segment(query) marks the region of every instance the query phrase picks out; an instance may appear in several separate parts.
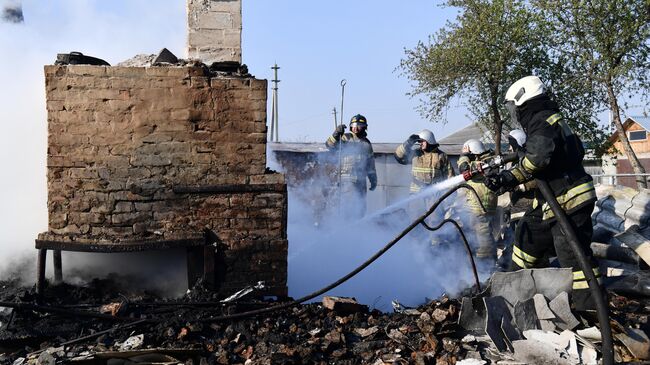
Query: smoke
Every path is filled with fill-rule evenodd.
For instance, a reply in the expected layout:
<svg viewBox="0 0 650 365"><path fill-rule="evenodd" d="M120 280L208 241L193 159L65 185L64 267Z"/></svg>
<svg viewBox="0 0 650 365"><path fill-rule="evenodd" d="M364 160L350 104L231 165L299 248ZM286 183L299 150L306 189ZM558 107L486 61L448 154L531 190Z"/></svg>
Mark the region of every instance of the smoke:
<svg viewBox="0 0 650 365"><path fill-rule="evenodd" d="M426 190L415 196L406 196L399 202L355 220L344 218L337 205L338 192L331 178L332 167L337 165L332 154L319 153L311 160L302 155L276 160L269 154L269 163L288 174L289 188L288 233L289 245L288 280L289 294L295 298L304 296L332 283L356 268L382 248L428 209L431 205L419 204L419 210L414 210L413 203L431 202L450 188L462 182L462 177L456 177ZM473 285L474 281L468 256L459 235L453 226L447 225L437 232L429 232L419 225L380 258L353 278L325 295L330 295L354 297L362 303L383 311L390 311L392 299L408 306L416 306L443 294L458 295L460 291ZM439 223L443 216L443 212L455 196L430 217L431 226ZM482 274L484 279L490 273L488 268ZM462 216L466 216L465 211L456 211ZM374 198L371 192L367 199ZM341 209L350 209L344 205Z"/></svg>
<svg viewBox="0 0 650 365"><path fill-rule="evenodd" d="M47 143L47 120L43 66L54 63L57 53L66 53L74 50L104 59L113 64L141 53L155 53L165 46L176 54L183 54L186 33L184 2L176 0L161 0L153 13L148 2L119 0L111 1L46 1L24 0L20 2L0 0L0 10L16 4L28 15L28 20L19 27L0 20L0 52L3 56L0 78L3 82L0 90L0 159L3 175L0 181L0 253L0 279L24 275L26 284L35 283L35 259L38 253L34 248L34 240L39 233L47 230L47 192L46 169ZM64 275L73 276L71 271L77 264L86 268L87 278L95 277L93 269L86 264L95 254L70 257L64 253ZM151 275L155 267L142 269L143 275ZM110 260L114 256L97 254L103 260ZM51 258L47 268L51 270ZM114 265L116 273L121 269ZM22 262L24 255L28 260Z"/></svg>
<svg viewBox="0 0 650 365"><path fill-rule="evenodd" d="M3 6L1 19L4 21L10 23L20 23L24 22L24 18L22 8L22 4L18 2L10 2Z"/></svg>

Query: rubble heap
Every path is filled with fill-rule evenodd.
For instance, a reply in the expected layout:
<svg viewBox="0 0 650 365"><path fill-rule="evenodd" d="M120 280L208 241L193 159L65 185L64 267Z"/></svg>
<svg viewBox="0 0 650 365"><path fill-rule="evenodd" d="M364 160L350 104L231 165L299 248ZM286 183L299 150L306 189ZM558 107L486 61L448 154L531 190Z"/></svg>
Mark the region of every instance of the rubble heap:
<svg viewBox="0 0 650 365"><path fill-rule="evenodd" d="M48 288L47 295L53 306L70 309L99 312L103 304L105 312L112 308L116 317L137 319L141 317L156 318L152 321L131 326L126 322L119 324L109 320L80 318L72 322L68 316L45 315L29 311L17 311L8 329L4 329L0 338L1 347L22 342L23 346L3 355L2 363L22 358L32 362L41 357L50 356L58 360L72 360L79 361L105 357L107 353L117 357L127 354L155 353L173 357L186 363L219 364L253 363L257 364L346 363L350 364L395 362L452 364L477 349L462 343L456 323L459 306L457 301L445 298L402 313L386 314L358 306L358 311L350 312L349 305L342 310L330 310L319 304L300 305L268 315L229 322L217 322L210 319L216 316L258 307L270 303L246 302L224 305L214 301L209 304L201 300L214 300L211 294L194 292L179 301L171 302L158 300L150 295L140 295L128 299L120 296L111 297L101 293L109 286L105 281L95 280L86 289L63 284ZM31 291L17 290L5 282L2 301L23 301L33 299ZM114 330L99 336L65 346L60 344L108 329ZM74 299L86 299L86 305L74 304ZM6 324L8 313L0 321Z"/></svg>
<svg viewBox="0 0 650 365"><path fill-rule="evenodd" d="M53 364L58 361L81 364L129 363L138 359L161 363L214 364L438 364L535 363L539 362L516 362L512 353L498 350L488 336L469 332L458 324L461 306L460 301L444 297L415 309L396 308L398 312L390 314L368 309L348 300L339 301L326 298L322 304L299 305L264 315L236 320L216 320L220 316L269 306L275 303L245 300L225 303L217 299L215 293L195 288L182 298L172 301L160 299L148 293L133 293L123 296L113 280L95 280L83 287L64 284L48 287L46 293L48 308L6 309L0 312L0 363L29 364ZM615 333L617 361L631 361L647 355L633 339L647 330L650 313L650 301L623 297L610 292L610 310ZM0 283L0 302L33 303L35 296L31 289L17 287L13 282ZM553 341L562 337L548 331L543 338L540 330L535 336ZM557 364L573 363L558 355Z"/></svg>

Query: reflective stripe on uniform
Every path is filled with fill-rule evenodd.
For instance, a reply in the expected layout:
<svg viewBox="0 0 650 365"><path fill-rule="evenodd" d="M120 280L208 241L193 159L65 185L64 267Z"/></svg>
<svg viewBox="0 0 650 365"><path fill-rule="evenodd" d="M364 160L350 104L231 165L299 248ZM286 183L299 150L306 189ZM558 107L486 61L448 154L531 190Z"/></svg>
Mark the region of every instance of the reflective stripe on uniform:
<svg viewBox="0 0 650 365"><path fill-rule="evenodd" d="M521 183L525 181L526 179L525 175L517 168L515 168L511 170L511 172L513 175L517 180L517 181Z"/></svg>
<svg viewBox="0 0 650 365"><path fill-rule="evenodd" d="M591 181L577 186L570 189L564 194L556 198L558 202L564 211L569 211L591 200L597 199L593 181ZM549 219L555 216L548 203L544 203L542 207L543 213L543 220ZM539 203L536 198L533 202L533 209L538 206Z"/></svg>
<svg viewBox="0 0 650 365"><path fill-rule="evenodd" d="M410 186L410 192L412 193L416 193L420 192L421 188L421 187L413 182L412 182Z"/></svg>
<svg viewBox="0 0 650 365"><path fill-rule="evenodd" d="M584 272L581 270L577 271L574 271L573 274L573 280L575 281L582 280L586 280L586 278ZM600 272L598 267L594 268L592 270L595 276L598 277L600 276Z"/></svg>
<svg viewBox="0 0 650 365"><path fill-rule="evenodd" d="M330 135L327 140L328 143L332 145L337 143L337 141L334 137Z"/></svg>
<svg viewBox="0 0 650 365"><path fill-rule="evenodd" d="M562 116L560 113L556 113L547 118L546 121L548 124L553 125L559 121L561 118L562 120Z"/></svg>
<svg viewBox="0 0 650 365"><path fill-rule="evenodd" d="M540 169L540 168L533 164L532 161L529 160L528 157L524 157L524 158L522 161L522 167L529 172L532 173Z"/></svg>
<svg viewBox="0 0 650 365"><path fill-rule="evenodd" d="M435 170L434 168L420 167L414 167L416 166L412 167L412 171L414 172L423 173L430 173L434 171Z"/></svg>
<svg viewBox="0 0 650 365"><path fill-rule="evenodd" d="M588 289L589 287L588 282L582 269L577 271L573 271L573 289ZM592 269L595 277L600 285L602 283L600 272L598 267Z"/></svg>
<svg viewBox="0 0 650 365"><path fill-rule="evenodd" d="M562 129L565 136L566 137L574 134L573 133L573 132L569 126L566 122L562 120L563 118L561 114L557 113L552 115L548 118L546 120L550 125L554 125L560 121L560 126Z"/></svg>
<svg viewBox="0 0 650 365"><path fill-rule="evenodd" d="M512 261L516 263L519 267L524 268L532 268L535 264L538 259L535 257L526 253L516 246L513 246Z"/></svg>
<svg viewBox="0 0 650 365"><path fill-rule="evenodd" d="M577 282L574 282L572 287L574 290L585 289L589 289L589 286L587 281L581 281ZM601 278L597 278L597 282L600 284L602 284L602 280Z"/></svg>

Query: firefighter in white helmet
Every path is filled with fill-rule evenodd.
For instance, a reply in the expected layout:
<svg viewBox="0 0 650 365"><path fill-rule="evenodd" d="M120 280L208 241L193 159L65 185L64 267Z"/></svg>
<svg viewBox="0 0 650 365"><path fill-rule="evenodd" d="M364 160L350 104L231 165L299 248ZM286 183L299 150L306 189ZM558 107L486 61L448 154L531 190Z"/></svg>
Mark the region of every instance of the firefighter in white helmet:
<svg viewBox="0 0 650 365"><path fill-rule="evenodd" d="M439 146L434 135L430 130L425 129L416 134L412 135L396 149L394 155L398 163L405 165L411 164L412 179L410 187L410 194L416 194L423 188L453 176L454 172L446 154L438 148Z"/></svg>
<svg viewBox="0 0 650 365"><path fill-rule="evenodd" d="M425 188L454 175L453 169L446 154L440 149L434 135L430 130L425 129L416 134L411 135L405 142L398 146L394 154L395 158L398 163L405 165L411 164L411 174L410 195L417 194ZM425 196L423 199L415 199L409 203L409 215L414 219L422 215L433 202L433 198ZM441 241L437 234L431 235L419 227L415 233L421 237L428 236L432 245L438 245ZM437 224L444 216L444 209L439 209L429 216L429 221L433 224Z"/></svg>
<svg viewBox="0 0 650 365"><path fill-rule="evenodd" d="M590 247L593 230L591 216L596 200L596 195L592 177L586 173L582 164L585 152L582 141L571 129L560 111L557 103L550 98L542 81L537 76L527 76L515 82L505 94L506 105L512 121L521 125L527 136L525 150L519 164L496 175L486 178L486 184L491 190L499 192L510 190L516 186L534 179L546 180L549 186L574 228L580 244L586 255L591 259L592 269L596 277L600 276L597 263L592 257L592 252ZM556 255L561 267L572 268L573 274L572 302L578 310L592 309L595 305L585 275L571 249L566 237L549 205L539 191L535 188L535 199L531 207L525 214L520 224L526 224L529 229L521 232L527 233L516 237L513 253L513 269L543 267L548 266L548 256ZM535 232L547 232L543 236Z"/></svg>
<svg viewBox="0 0 650 365"><path fill-rule="evenodd" d="M477 258L489 261L496 259L496 247L494 239L492 227L497 205L497 195L485 186L484 182L485 178L482 174L478 174L466 183L476 190L478 197L468 190L463 190L459 193L465 198L463 201L472 214L470 220L470 227L474 228L477 237L478 245L476 252ZM459 173L463 172L470 169L476 169L478 165L492 157L492 151L488 150L481 141L474 139L470 139L464 143L461 155L458 161Z"/></svg>

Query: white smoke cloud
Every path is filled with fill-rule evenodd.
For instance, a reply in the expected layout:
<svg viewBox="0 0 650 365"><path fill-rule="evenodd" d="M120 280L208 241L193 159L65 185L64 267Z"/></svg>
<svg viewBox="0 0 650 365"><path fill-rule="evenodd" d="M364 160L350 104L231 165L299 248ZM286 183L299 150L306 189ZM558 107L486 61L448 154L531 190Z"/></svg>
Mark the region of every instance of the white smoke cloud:
<svg viewBox="0 0 650 365"><path fill-rule="evenodd" d="M412 214L406 214L410 201L427 199L431 201L452 186L462 182L462 177L456 177L454 182L428 190L415 197L405 196L403 200L378 212L368 213L364 219L352 221L340 215L331 197L331 183L326 179L315 179L304 173L303 178L289 187L289 214L288 225L289 253L288 280L289 294L296 299L330 284L359 266L405 229L414 219ZM404 305L416 306L425 302L427 298L435 298L444 293L453 295L474 284L474 280L469 259L460 237L453 226L447 226L432 234L418 226L375 262L351 279L327 294L354 297L362 303L384 311L391 310L391 300L397 300ZM328 153L319 154L315 166L325 169L334 162ZM438 223L442 216L441 212L454 200L453 196L436 213L432 224ZM330 191L330 203L322 204L323 191ZM281 170L280 163L269 157L274 169ZM434 247L430 244L434 235L441 244ZM489 273L488 267L482 274L484 279ZM466 232L469 239L473 242L471 232ZM424 214L423 210L416 215Z"/></svg>
<svg viewBox="0 0 650 365"><path fill-rule="evenodd" d="M113 64L141 53L156 53L165 46L179 56L183 56L185 37L185 5L183 1L171 0L157 1L153 12L151 3L139 1L77 1L47 2L32 0L21 3L27 22L18 25L0 21L0 81L0 167L3 171L0 181L0 258L0 279L7 277L7 269L16 270L35 266L34 262L11 264L21 258L35 259L34 240L39 232L47 231L47 184L46 179L47 123L43 66L54 63L57 54L77 51L104 59ZM0 0L0 10L11 3ZM35 277L31 271L26 279L34 281ZM69 260L64 269L72 269Z"/></svg>

